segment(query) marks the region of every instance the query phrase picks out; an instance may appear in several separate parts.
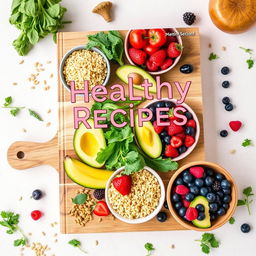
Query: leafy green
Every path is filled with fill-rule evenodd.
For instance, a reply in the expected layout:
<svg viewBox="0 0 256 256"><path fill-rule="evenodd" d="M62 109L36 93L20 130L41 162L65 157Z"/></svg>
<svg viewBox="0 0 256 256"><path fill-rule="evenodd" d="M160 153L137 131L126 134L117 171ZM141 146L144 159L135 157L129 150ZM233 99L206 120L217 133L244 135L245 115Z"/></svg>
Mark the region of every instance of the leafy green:
<svg viewBox="0 0 256 256"><path fill-rule="evenodd" d="M247 187L243 190L243 195L246 197L243 199L238 200L237 205L238 206L244 206L244 204L247 208L249 215L251 215L250 205L253 201L253 200L249 198L253 196L254 196L252 189L252 187L251 186Z"/></svg>
<svg viewBox="0 0 256 256"><path fill-rule="evenodd" d="M250 58L246 60L247 66L248 64L248 69L251 69L254 65L254 60L251 58Z"/></svg>
<svg viewBox="0 0 256 256"><path fill-rule="evenodd" d="M235 222L235 218L233 217L232 216L229 220L230 225L231 224L234 224Z"/></svg>
<svg viewBox="0 0 256 256"><path fill-rule="evenodd" d="M12 98L13 97L9 96L5 98L5 103L3 105L4 107L8 107L12 102Z"/></svg>
<svg viewBox="0 0 256 256"><path fill-rule="evenodd" d="M147 255L145 256L150 256L152 251L156 250L155 249L152 243L146 243L144 246L147 251Z"/></svg>
<svg viewBox="0 0 256 256"><path fill-rule="evenodd" d="M100 32L96 34L88 36L88 42L86 46L84 47L87 49L91 49L92 47L96 47L101 49L105 54L109 60L115 60L119 65L123 65L124 64L123 60L123 56L124 46L123 40L119 32L117 31L111 31L107 32Z"/></svg>
<svg viewBox="0 0 256 256"><path fill-rule="evenodd" d="M25 246L26 244L26 240L23 238L15 240L14 239L14 243L13 243L15 247L20 246Z"/></svg>
<svg viewBox="0 0 256 256"><path fill-rule="evenodd" d="M20 110L24 108L25 107L19 107L9 106L12 104L13 100L11 96L9 96L5 98L5 102L2 107L2 108L6 108L10 109L10 114L14 116L18 116L17 115L20 111Z"/></svg>
<svg viewBox="0 0 256 256"><path fill-rule="evenodd" d="M211 52L208 58L210 61L218 59L220 57L218 55L212 52L212 54Z"/></svg>
<svg viewBox="0 0 256 256"><path fill-rule="evenodd" d="M29 109L28 110L30 115L37 119L37 120L42 121L43 121L43 120L39 114L33 110Z"/></svg>
<svg viewBox="0 0 256 256"><path fill-rule="evenodd" d="M210 233L205 233L203 234L202 235L202 236L200 240L195 240L199 242L200 242L201 249L203 253L208 254L210 253L212 247L213 248L218 248L219 246L219 241L215 238L214 234Z"/></svg>
<svg viewBox="0 0 256 256"><path fill-rule="evenodd" d="M242 144L243 147L246 147L252 145L252 140L248 139L245 139Z"/></svg>
<svg viewBox="0 0 256 256"><path fill-rule="evenodd" d="M253 52L253 50L248 48L240 47L239 48L243 50L247 53L252 54Z"/></svg>
<svg viewBox="0 0 256 256"><path fill-rule="evenodd" d="M83 193L84 194L80 194L76 195L76 197L72 199L72 202L75 204L80 204L78 205L83 204L86 202L86 201L88 197L88 195Z"/></svg>
<svg viewBox="0 0 256 256"><path fill-rule="evenodd" d="M73 239L69 241L68 244L69 244L79 249L81 249L79 250L86 254L88 253L82 249L81 246L81 242L75 239Z"/></svg>
<svg viewBox="0 0 256 256"><path fill-rule="evenodd" d="M250 57L246 61L248 68L249 69L250 69L254 66L255 60L253 58L253 50L248 48L240 47L239 48L245 51L245 53L249 54Z"/></svg>
<svg viewBox="0 0 256 256"><path fill-rule="evenodd" d="M57 31L65 26L63 25L69 22L62 21L64 14L67 10L58 3L62 0L12 0L11 15L8 21L22 32L16 40L14 40L13 45L18 53L18 54L23 56L27 54L30 50L40 39L45 37L49 34L52 34L55 39Z"/></svg>

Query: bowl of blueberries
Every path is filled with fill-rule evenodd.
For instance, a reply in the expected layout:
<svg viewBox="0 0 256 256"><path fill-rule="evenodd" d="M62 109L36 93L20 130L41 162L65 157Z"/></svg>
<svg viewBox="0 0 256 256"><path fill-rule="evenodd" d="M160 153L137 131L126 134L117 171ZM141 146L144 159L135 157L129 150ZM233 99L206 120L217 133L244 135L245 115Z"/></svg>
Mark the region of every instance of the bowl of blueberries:
<svg viewBox="0 0 256 256"><path fill-rule="evenodd" d="M192 162L183 166L178 170L175 173L170 180L167 189L167 201L170 212L177 222L178 222L187 229L198 231L211 231L225 224L232 216L236 208L237 202L237 187L230 173L222 167L212 162L200 161Z"/></svg>

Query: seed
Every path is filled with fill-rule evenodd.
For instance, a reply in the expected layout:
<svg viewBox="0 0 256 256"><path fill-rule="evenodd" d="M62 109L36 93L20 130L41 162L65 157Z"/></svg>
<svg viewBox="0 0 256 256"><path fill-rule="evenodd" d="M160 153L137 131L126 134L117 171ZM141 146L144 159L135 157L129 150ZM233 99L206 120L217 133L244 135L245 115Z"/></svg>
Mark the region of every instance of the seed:
<svg viewBox="0 0 256 256"><path fill-rule="evenodd" d="M58 239L54 239L56 240L53 242L57 243L58 241Z"/></svg>
<svg viewBox="0 0 256 256"><path fill-rule="evenodd" d="M33 89L37 88L35 86L31 86L31 89L35 90Z"/></svg>
<svg viewBox="0 0 256 256"><path fill-rule="evenodd" d="M173 243L171 246L172 249L175 249L175 245Z"/></svg>
<svg viewBox="0 0 256 256"><path fill-rule="evenodd" d="M210 44L209 42L208 47L211 48L212 46L211 42Z"/></svg>
<svg viewBox="0 0 256 256"><path fill-rule="evenodd" d="M53 78L54 75L52 74L51 73L50 78Z"/></svg>
<svg viewBox="0 0 256 256"><path fill-rule="evenodd" d="M59 235L56 233L55 232L54 237L57 237Z"/></svg>
<svg viewBox="0 0 256 256"><path fill-rule="evenodd" d="M25 63L24 62L24 60L22 60L18 63L21 64Z"/></svg>
<svg viewBox="0 0 256 256"><path fill-rule="evenodd" d="M231 155L232 154L235 154L237 152L235 151L237 150L234 149L230 150Z"/></svg>
<svg viewBox="0 0 256 256"><path fill-rule="evenodd" d="M51 124L51 122L48 122L46 125L46 127L49 127Z"/></svg>
<svg viewBox="0 0 256 256"><path fill-rule="evenodd" d="M42 235L45 236L46 236L46 234L43 230Z"/></svg>
<svg viewBox="0 0 256 256"><path fill-rule="evenodd" d="M13 82L13 85L16 86L18 84L15 82Z"/></svg>
<svg viewBox="0 0 256 256"><path fill-rule="evenodd" d="M223 45L221 49L224 51L226 51L226 47L224 46Z"/></svg>
<svg viewBox="0 0 256 256"><path fill-rule="evenodd" d="M47 81L45 79L44 81L44 85L47 85Z"/></svg>
<svg viewBox="0 0 256 256"><path fill-rule="evenodd" d="M20 195L19 201L22 201L23 197L21 196Z"/></svg>
<svg viewBox="0 0 256 256"><path fill-rule="evenodd" d="M95 242L96 246L98 246L99 242L97 239Z"/></svg>
<svg viewBox="0 0 256 256"><path fill-rule="evenodd" d="M50 60L45 63L50 64L51 64L51 61Z"/></svg>
<svg viewBox="0 0 256 256"><path fill-rule="evenodd" d="M51 113L51 109L50 108L47 112L47 113Z"/></svg>
<svg viewBox="0 0 256 256"><path fill-rule="evenodd" d="M27 234L30 236L32 236L32 233L30 232Z"/></svg>
<svg viewBox="0 0 256 256"><path fill-rule="evenodd" d="M102 222L102 218L100 218L99 217L98 222Z"/></svg>

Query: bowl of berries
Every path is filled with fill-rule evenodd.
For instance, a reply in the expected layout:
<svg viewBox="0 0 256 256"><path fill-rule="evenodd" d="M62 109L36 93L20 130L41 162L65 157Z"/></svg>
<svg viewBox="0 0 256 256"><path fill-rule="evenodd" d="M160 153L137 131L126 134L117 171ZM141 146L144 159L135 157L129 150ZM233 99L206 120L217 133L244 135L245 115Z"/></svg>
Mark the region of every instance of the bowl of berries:
<svg viewBox="0 0 256 256"><path fill-rule="evenodd" d="M164 73L170 70L177 64L181 57L183 48L182 40L180 35L178 31L174 28L159 28L157 29L143 29L131 30L127 32L125 40L125 47L124 47L126 56L130 64L133 65L138 66L143 69L154 75L159 75Z"/></svg>
<svg viewBox="0 0 256 256"><path fill-rule="evenodd" d="M197 231L209 231L218 228L227 222L232 216L235 210L237 202L237 187L230 173L220 166L212 162L200 161L196 161L183 166L178 170L175 173L170 180L167 189L167 201L169 209L173 217L185 228Z"/></svg>

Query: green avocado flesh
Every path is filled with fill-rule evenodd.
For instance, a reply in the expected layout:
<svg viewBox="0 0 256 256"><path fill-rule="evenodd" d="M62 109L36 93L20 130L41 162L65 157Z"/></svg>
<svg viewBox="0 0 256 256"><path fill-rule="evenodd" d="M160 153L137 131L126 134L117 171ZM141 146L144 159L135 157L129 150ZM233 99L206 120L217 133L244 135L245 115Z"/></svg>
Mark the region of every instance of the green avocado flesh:
<svg viewBox="0 0 256 256"><path fill-rule="evenodd" d="M201 221L196 219L197 220L192 221L192 222L196 227L203 228L207 228L211 227L210 215L209 210L209 203L207 199L203 196L198 196L190 203L190 207L191 207L195 208L198 204L202 204L204 206L205 210L205 219Z"/></svg>
<svg viewBox="0 0 256 256"><path fill-rule="evenodd" d="M143 83L144 79L147 79L149 83L153 84L151 85L153 86L149 87L149 91L153 93L156 93L156 82L154 78L147 72L141 68L131 65L124 65L122 66L121 66L116 70L116 74L124 83L128 84L128 78L129 76L133 78L133 86L138 89L143 90L145 89L140 85Z"/></svg>
<svg viewBox="0 0 256 256"><path fill-rule="evenodd" d="M102 129L98 129L94 128L93 119L88 119L90 120L86 120L91 127L91 129L87 129L83 123L80 124L78 129L76 130L74 135L73 142L74 149L79 158L84 162L91 166L98 168L102 167L105 163L98 163L96 160L98 152L106 147L106 142L103 131Z"/></svg>

